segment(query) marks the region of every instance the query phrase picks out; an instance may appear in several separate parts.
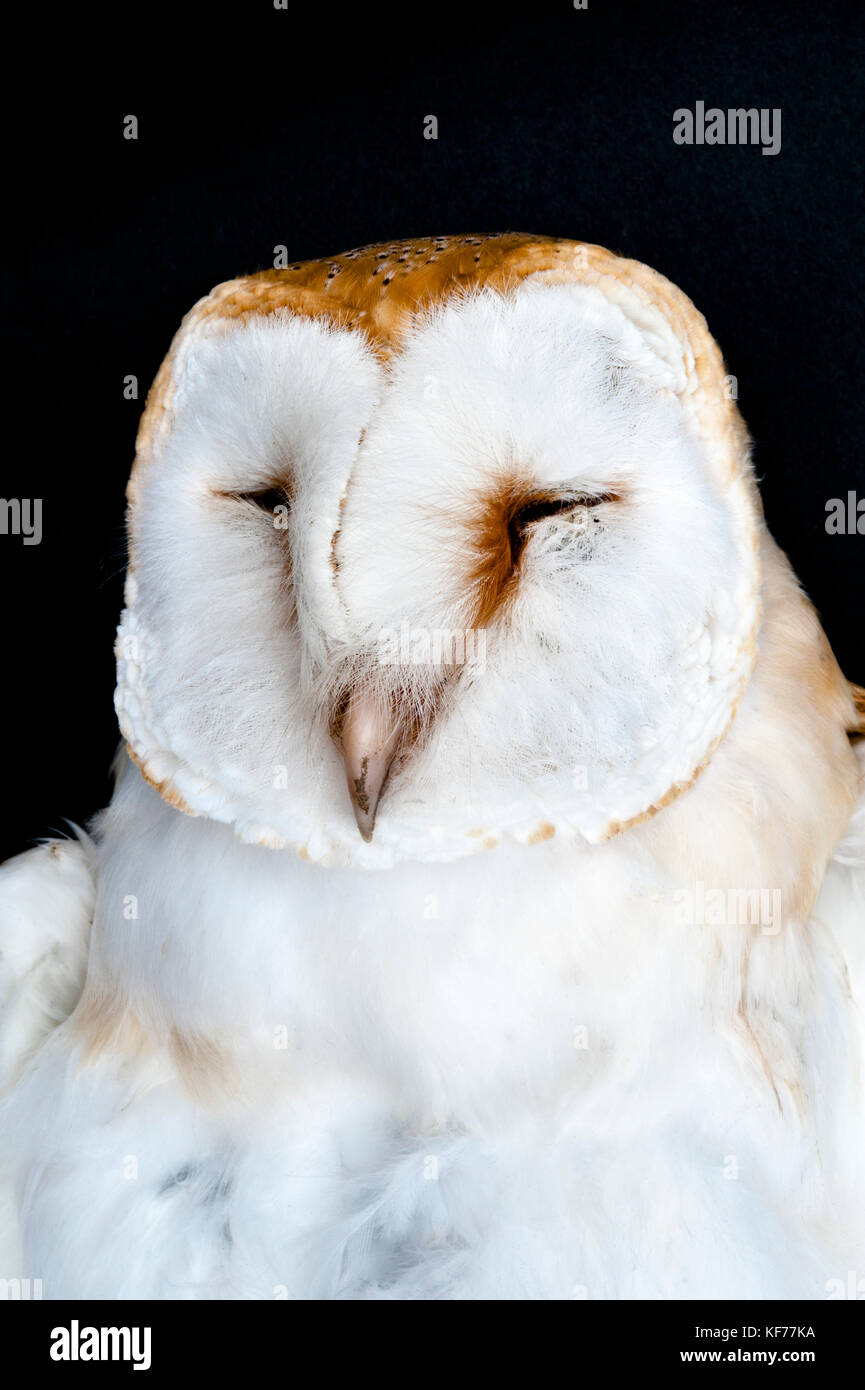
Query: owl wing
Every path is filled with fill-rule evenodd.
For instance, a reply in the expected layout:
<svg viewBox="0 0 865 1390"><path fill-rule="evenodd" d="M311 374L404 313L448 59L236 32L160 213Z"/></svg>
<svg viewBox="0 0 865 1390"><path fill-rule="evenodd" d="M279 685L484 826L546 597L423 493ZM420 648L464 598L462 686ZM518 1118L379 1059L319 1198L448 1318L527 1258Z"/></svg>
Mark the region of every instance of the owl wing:
<svg viewBox="0 0 865 1390"><path fill-rule="evenodd" d="M92 843L82 834L78 839L49 841L13 858L0 867L0 1096L13 1084L22 1065L48 1035L75 1007L84 983L95 892Z"/></svg>
<svg viewBox="0 0 865 1390"><path fill-rule="evenodd" d="M24 1063L75 1007L84 983L95 892L91 842L82 833L78 839L48 841L0 865L0 1098L13 1087ZM5 1148L0 1163L0 1271L4 1278L19 1277L21 1255L18 1238L15 1189L6 1170Z"/></svg>
<svg viewBox="0 0 865 1390"><path fill-rule="evenodd" d="M844 835L836 847L826 873L816 907L817 916L829 925L844 954L851 992L858 1008L863 1044L865 1050L865 688L849 683L854 705L854 718L847 730L859 764L860 773L859 796Z"/></svg>

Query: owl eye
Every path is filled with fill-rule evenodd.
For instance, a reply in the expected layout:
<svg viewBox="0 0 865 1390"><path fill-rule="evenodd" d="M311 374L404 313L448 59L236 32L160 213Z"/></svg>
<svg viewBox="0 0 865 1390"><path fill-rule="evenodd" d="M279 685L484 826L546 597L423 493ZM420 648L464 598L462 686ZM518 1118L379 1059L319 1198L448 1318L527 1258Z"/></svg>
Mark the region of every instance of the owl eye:
<svg viewBox="0 0 865 1390"><path fill-rule="evenodd" d="M579 507L593 507L604 503L618 500L616 494L610 493L589 495L544 497L533 499L519 508L514 515L511 522L512 537L523 539L528 528L536 523L573 510Z"/></svg>
<svg viewBox="0 0 865 1390"><path fill-rule="evenodd" d="M236 494L240 500L252 502L262 510L273 514L278 507L290 509L290 499L287 492L283 487L278 486L265 489Z"/></svg>

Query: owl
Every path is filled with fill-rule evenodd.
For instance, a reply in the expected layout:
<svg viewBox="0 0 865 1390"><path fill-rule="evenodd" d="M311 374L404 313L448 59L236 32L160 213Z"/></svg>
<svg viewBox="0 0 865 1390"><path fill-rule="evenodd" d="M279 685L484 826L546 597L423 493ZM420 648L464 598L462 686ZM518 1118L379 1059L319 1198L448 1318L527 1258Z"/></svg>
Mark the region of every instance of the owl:
<svg viewBox="0 0 865 1390"><path fill-rule="evenodd" d="M814 612L765 525L733 382L700 314L662 275L592 244L511 234L394 242L223 283L189 312L147 398L128 493L129 566L116 647L120 748L113 799L86 833L31 849L0 872L0 1073L3 1082L4 1278L41 1279L43 1297L83 1299L519 1300L833 1297L862 1262L865 802L861 793L865 692L844 680Z"/></svg>

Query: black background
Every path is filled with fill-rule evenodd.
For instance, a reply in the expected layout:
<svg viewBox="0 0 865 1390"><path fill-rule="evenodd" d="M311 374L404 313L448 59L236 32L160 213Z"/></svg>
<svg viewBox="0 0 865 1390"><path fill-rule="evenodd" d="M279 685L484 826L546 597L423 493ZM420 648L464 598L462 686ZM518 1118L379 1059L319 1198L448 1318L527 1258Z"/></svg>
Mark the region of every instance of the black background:
<svg viewBox="0 0 865 1390"><path fill-rule="evenodd" d="M593 0L580 12L570 0L509 7L488 3L273 8L272 0L240 0L231 6L119 6L81 16L38 8L7 50L9 101L4 121L8 295L2 496L44 498L42 544L0 535L3 594L3 855L73 819L85 821L109 796L108 769L117 738L113 709L113 633L122 600L124 490L144 395L183 313L216 282L272 264L274 245L285 244L293 261L376 241L443 233L519 230L590 240L647 262L678 283L704 312L738 382L739 404L753 435L767 518L818 608L846 674L865 682L861 627L863 538L825 533L826 501L865 486L859 351L863 294L861 228L863 36L855 4L623 4ZM782 150L772 158L755 147L675 146L672 113L699 100L708 106L782 108ZM123 400L123 378L138 376L140 400ZM138 116L139 140L123 139L123 117ZM439 140L424 140L424 116L438 116Z"/></svg>

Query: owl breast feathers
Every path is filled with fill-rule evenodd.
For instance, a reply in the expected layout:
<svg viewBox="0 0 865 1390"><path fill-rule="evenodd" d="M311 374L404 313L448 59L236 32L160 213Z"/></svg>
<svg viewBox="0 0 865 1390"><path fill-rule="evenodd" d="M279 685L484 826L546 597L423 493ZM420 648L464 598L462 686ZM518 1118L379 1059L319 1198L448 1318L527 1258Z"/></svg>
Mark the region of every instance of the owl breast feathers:
<svg viewBox="0 0 865 1390"><path fill-rule="evenodd" d="M189 312L147 398L128 495L129 568L117 645L117 713L124 740L113 801L82 840L25 855L0 872L0 1055L12 1145L8 1266L44 1278L53 1297L540 1298L819 1297L862 1256L861 1087L865 834L859 737L865 730L864 693L843 679L814 612L766 528L732 380L703 320L683 294L656 272L589 244L513 234L394 242L221 284Z"/></svg>

